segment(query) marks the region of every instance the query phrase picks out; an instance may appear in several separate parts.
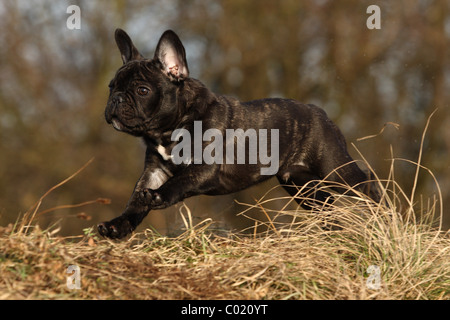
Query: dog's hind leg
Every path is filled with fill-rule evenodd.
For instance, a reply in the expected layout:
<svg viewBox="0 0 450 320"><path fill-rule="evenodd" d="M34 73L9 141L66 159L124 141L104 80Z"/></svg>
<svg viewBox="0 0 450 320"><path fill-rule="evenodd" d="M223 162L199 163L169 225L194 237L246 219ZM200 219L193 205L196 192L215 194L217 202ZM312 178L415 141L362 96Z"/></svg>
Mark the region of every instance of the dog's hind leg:
<svg viewBox="0 0 450 320"><path fill-rule="evenodd" d="M342 194L351 194L355 195L355 193L360 192L364 193L376 202L380 202L380 195L378 189L373 181L370 180L374 178L370 174L366 175L345 151L340 154L335 153L335 157L333 159L329 158L322 160L321 172L320 175L323 176L326 181L330 182L330 186L333 190Z"/></svg>
<svg viewBox="0 0 450 320"><path fill-rule="evenodd" d="M306 167L301 165L295 165L278 172L277 177L280 183L285 189L304 209L311 210L313 206L322 206L325 204L330 204L334 201L331 195L327 192L320 189L320 178L312 172Z"/></svg>

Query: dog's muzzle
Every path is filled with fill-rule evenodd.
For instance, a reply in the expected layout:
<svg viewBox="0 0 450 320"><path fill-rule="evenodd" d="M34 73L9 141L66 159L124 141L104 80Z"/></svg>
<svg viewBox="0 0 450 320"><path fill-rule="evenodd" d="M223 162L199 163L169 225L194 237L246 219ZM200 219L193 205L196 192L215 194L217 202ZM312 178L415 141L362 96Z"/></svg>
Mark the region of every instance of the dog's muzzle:
<svg viewBox="0 0 450 320"><path fill-rule="evenodd" d="M126 103L125 99L120 95L114 95L111 99L107 109L106 108L105 117L107 122L113 125L114 129L120 130L129 122L133 122L136 116L135 111L133 107Z"/></svg>

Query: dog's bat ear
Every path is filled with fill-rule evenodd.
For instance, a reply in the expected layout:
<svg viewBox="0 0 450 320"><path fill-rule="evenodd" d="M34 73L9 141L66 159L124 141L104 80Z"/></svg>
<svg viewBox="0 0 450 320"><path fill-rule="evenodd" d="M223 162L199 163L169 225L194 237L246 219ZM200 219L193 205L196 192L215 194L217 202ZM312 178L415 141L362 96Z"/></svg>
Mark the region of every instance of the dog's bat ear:
<svg viewBox="0 0 450 320"><path fill-rule="evenodd" d="M136 60L140 60L144 59L143 57L136 48L133 43L131 39L128 35L124 30L118 28L118 29L115 30L115 40L119 49L123 63L125 64L130 61Z"/></svg>
<svg viewBox="0 0 450 320"><path fill-rule="evenodd" d="M168 30L164 32L159 41L155 52L154 59L159 60L163 67L163 71L171 80L180 81L184 80L189 76L189 72L187 63L186 58L185 49L182 43L176 33L171 30Z"/></svg>

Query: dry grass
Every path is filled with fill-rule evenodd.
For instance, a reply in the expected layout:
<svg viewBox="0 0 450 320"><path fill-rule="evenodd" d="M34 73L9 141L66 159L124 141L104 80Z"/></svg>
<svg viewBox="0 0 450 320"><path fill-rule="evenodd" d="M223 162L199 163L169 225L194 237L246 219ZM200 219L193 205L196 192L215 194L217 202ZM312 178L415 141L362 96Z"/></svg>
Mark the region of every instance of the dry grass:
<svg viewBox="0 0 450 320"><path fill-rule="evenodd" d="M98 238L91 228L84 231L84 236L64 238L57 235L58 229L41 230L35 222L35 217L40 216L39 207L46 195L65 183L68 179L48 191L17 224L0 229L0 299L440 299L450 299L450 234L441 230L443 212L440 191L437 185L437 196L424 205L416 202L415 188L408 196L394 181L394 158L390 177L385 180L375 179L383 194L383 203L378 205L354 189L352 195L339 195L335 205L326 207L318 207L312 212L282 209L275 211L266 210L267 203L275 199L265 196L252 206L264 211L269 219L266 223L268 231L261 234L219 236L208 230L213 222L208 219L193 227L189 209L184 205L180 211L186 224L186 232L177 238L162 237L149 229L124 241L115 242ZM68 265L78 265L81 271L81 289L67 289ZM274 216L287 215L292 219L290 224L276 225ZM372 280L371 265L380 269L379 282ZM417 182L419 170L429 171L421 166L419 157L415 179ZM263 222L255 221L255 230ZM286 205L293 199L285 197Z"/></svg>
<svg viewBox="0 0 450 320"><path fill-rule="evenodd" d="M265 235L235 235L220 237L208 231L211 221L207 220L196 226L191 226L189 208L182 207L188 231L176 238L162 237L150 230L134 235L126 241L116 242L98 239L91 229L85 231L85 235L73 238L57 237L57 230L40 230L36 224L19 223L0 230L0 299L383 299L450 299L450 236L432 227L429 221L421 222L401 215L387 206L376 205L362 196L342 196L339 200L340 204L321 212L281 211L276 213L293 216L293 224L278 227L276 232L270 232L275 227L273 221L268 223L269 231ZM81 272L81 289L68 289L66 283L68 265L79 265ZM371 264L381 269L379 289L370 289L367 285L368 275L367 270ZM256 206L263 208L267 200L261 199Z"/></svg>

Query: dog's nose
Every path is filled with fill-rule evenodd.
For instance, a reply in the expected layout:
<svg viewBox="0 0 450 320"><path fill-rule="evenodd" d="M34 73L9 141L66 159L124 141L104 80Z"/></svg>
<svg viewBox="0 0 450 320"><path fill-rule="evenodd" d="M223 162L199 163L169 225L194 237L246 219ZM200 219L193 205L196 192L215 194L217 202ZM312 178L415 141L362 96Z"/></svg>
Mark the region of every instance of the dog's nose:
<svg viewBox="0 0 450 320"><path fill-rule="evenodd" d="M106 112L107 121L110 122L108 119L111 120L111 117L116 114L116 112L119 106L124 100L122 96L118 94L114 94L110 99L110 102Z"/></svg>
<svg viewBox="0 0 450 320"><path fill-rule="evenodd" d="M120 95L115 95L112 97L112 101L114 104L118 103L122 103L123 101L123 97Z"/></svg>

